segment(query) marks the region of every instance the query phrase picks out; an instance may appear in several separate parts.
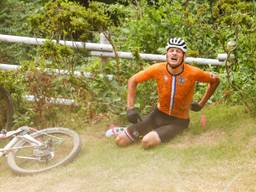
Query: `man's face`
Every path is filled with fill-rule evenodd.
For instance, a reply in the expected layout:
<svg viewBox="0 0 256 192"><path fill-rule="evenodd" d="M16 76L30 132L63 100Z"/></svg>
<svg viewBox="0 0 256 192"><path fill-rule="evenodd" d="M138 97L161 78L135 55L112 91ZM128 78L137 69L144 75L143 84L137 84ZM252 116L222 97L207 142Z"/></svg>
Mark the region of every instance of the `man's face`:
<svg viewBox="0 0 256 192"><path fill-rule="evenodd" d="M178 66L183 62L184 58L184 53L181 49L177 48L169 48L166 55L167 57L167 62L170 66L174 68Z"/></svg>

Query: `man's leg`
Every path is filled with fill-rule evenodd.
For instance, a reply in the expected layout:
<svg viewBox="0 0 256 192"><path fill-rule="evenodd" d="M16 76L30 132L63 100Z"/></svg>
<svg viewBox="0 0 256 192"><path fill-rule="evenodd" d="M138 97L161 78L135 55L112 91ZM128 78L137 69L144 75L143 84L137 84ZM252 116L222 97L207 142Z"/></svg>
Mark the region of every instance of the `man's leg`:
<svg viewBox="0 0 256 192"><path fill-rule="evenodd" d="M121 147L125 147L133 143L134 141L134 139L127 131L126 129L125 131L117 135L117 137L115 139L116 144Z"/></svg>
<svg viewBox="0 0 256 192"><path fill-rule="evenodd" d="M173 138L177 135L181 133L183 130L187 128L189 124L189 120L182 120L174 118L168 125L161 126L151 131L143 137L142 142L143 147L146 149L157 146L163 142L167 142Z"/></svg>
<svg viewBox="0 0 256 192"><path fill-rule="evenodd" d="M118 146L123 147L127 146L131 144L135 141L139 139L139 136L143 136L151 131L152 131L155 126L154 120L155 112L153 112L150 114L145 118L141 121L128 127L125 131L121 133L116 137L115 141Z"/></svg>
<svg viewBox="0 0 256 192"><path fill-rule="evenodd" d="M157 132L155 131L150 131L149 133L144 136L141 142L142 142L142 145L144 149L148 149L148 148L156 146L160 144L161 142L161 140Z"/></svg>

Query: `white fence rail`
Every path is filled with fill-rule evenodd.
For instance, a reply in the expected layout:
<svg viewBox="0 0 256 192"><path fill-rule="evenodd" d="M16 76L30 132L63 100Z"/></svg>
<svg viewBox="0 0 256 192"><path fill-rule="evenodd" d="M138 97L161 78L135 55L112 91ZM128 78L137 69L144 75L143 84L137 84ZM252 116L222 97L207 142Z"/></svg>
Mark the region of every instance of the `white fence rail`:
<svg viewBox="0 0 256 192"><path fill-rule="evenodd" d="M66 41L60 40L58 43L65 45L70 47L90 50L90 56L109 57L115 57L112 46L110 44L102 43L89 43L73 41ZM24 37L20 36L6 35L0 34L0 41L9 42L23 43L27 44L36 45L41 45L47 40L45 39L40 38ZM190 63L195 63L203 65L224 65L223 61L227 58L227 54L219 54L216 59L188 57L185 60L185 62ZM142 53L141 53L139 55L141 59L151 61L165 61L167 56L163 55ZM129 52L117 52L117 53L120 58L129 59L134 59L133 53ZM55 39L54 42L58 42Z"/></svg>
<svg viewBox="0 0 256 192"><path fill-rule="evenodd" d="M20 65L14 64L6 64L0 63L0 70L14 71L19 69L20 67ZM46 72L62 75L67 75L70 73L66 70L54 69L48 69L50 68L46 69ZM86 72L74 71L74 76L79 77L83 76L87 78L92 78L93 76L93 74L89 72ZM114 76L110 74L111 75L106 75L106 77L110 80L111 80L115 77Z"/></svg>
<svg viewBox="0 0 256 192"><path fill-rule="evenodd" d="M78 48L84 48L90 50L94 50L103 51L101 50L108 51L113 51L113 49L111 45L106 44L88 43L73 41L68 41L60 40L58 43L71 47ZM38 38L28 37L20 36L8 35L0 34L0 41L15 43L21 43L33 45L42 45L48 39ZM54 40L52 41L56 42L58 41Z"/></svg>
<svg viewBox="0 0 256 192"><path fill-rule="evenodd" d="M74 101L76 100L71 99L59 98L49 98L48 101L49 99L49 103L59 105L76 105L78 104ZM36 98L32 95L29 95L25 96L25 99L30 102L35 102L36 100Z"/></svg>

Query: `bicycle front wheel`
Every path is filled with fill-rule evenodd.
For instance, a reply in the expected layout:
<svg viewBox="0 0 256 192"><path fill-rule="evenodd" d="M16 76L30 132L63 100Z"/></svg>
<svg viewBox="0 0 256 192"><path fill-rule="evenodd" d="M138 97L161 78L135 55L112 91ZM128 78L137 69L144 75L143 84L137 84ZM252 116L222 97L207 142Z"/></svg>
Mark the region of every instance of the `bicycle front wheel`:
<svg viewBox="0 0 256 192"><path fill-rule="evenodd" d="M78 134L74 131L70 129L64 128L49 128L40 130L30 135L32 136L44 145L36 146L29 142L24 140L17 142L14 147L17 148L8 154L7 161L8 164L13 171L18 174L33 174L42 172L47 171L56 167L62 165L66 164L72 161L78 154L80 150L81 144L80 138Z"/></svg>

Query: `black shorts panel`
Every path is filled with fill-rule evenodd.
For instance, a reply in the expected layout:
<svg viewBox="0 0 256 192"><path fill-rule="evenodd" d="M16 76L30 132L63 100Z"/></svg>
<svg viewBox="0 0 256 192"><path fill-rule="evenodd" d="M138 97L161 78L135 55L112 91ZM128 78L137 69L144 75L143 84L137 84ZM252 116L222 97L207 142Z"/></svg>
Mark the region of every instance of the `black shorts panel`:
<svg viewBox="0 0 256 192"><path fill-rule="evenodd" d="M186 128L188 127L189 123L189 119L181 119L171 116L168 115L162 112L160 112L157 108L145 118L141 121L128 127L128 130L131 134L137 131L139 135L142 136L146 135L149 132L155 130L158 134L161 140L161 142L166 142L173 138L175 136L180 133Z"/></svg>
<svg viewBox="0 0 256 192"><path fill-rule="evenodd" d="M162 126L155 129L154 129L158 134L161 140L161 142L167 142L173 138L178 134L182 132L183 130L187 128L189 124L189 120L182 120L178 119L174 120L173 121L173 122L167 125Z"/></svg>

